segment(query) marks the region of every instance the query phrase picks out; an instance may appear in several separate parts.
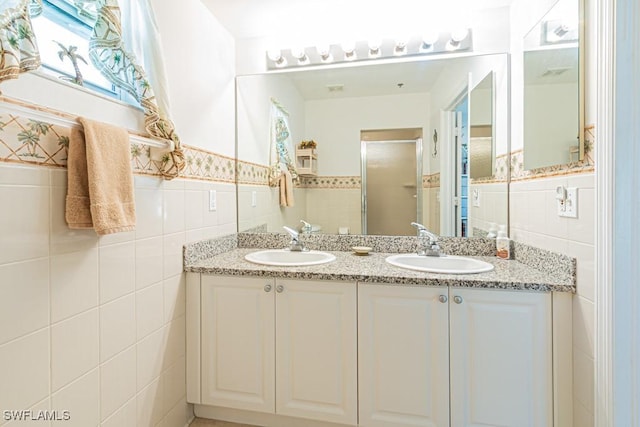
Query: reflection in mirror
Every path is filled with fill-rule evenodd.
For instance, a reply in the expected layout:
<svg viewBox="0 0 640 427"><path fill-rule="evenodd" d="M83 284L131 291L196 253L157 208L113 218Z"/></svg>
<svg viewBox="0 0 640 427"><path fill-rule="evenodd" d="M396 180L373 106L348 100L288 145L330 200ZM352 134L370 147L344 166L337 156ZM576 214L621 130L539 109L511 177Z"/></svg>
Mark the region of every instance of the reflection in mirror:
<svg viewBox="0 0 640 427"><path fill-rule="evenodd" d="M560 0L524 38L524 168L527 170L568 163L582 160L584 149L581 145L581 121L579 67L579 0Z"/></svg>
<svg viewBox="0 0 640 427"><path fill-rule="evenodd" d="M400 208L391 197L384 197L374 211L385 210L395 216L409 211L404 222L419 221L433 232L444 235L456 235L441 225L445 208L457 203L456 196L440 187L456 173L455 159L449 154L455 142L453 129L445 125L445 117L464 88L478 89L477 98L486 97L485 77L495 81L490 108L492 141L491 170L481 179L471 180L469 190L478 189L480 205L468 209L469 225L486 230L490 222L507 223L507 181L498 176L498 170L506 177L508 142L508 83L507 54L439 58L335 68L328 68L239 76L236 81L237 99L238 219L239 231L255 230L279 232L283 225L299 227L301 219L313 224L313 232L361 234L365 232L380 234L402 234L397 231L363 230L363 196L378 192L391 176L382 174L382 183L365 188L362 173L362 145L369 130L415 130L424 146L420 153L412 156L423 169L418 178L414 173L398 185L418 204L410 208ZM316 144L314 151L317 169L301 177L294 190L295 206L284 208L278 204L278 188L269 187L265 178L268 159L269 102L273 97L288 110L291 135L295 146L312 139ZM418 153L415 135L410 138L389 137L385 141L414 139L414 145L408 150ZM407 161L400 160L400 169L407 169ZM415 230L407 228L406 234L414 234ZM488 112L482 111L484 122ZM431 137L437 133L437 142Z"/></svg>
<svg viewBox="0 0 640 427"><path fill-rule="evenodd" d="M362 234L387 235L415 235L415 229L411 226L412 222L423 223L422 208L423 203L422 192L422 129L399 129L401 130L361 131L362 227Z"/></svg>
<svg viewBox="0 0 640 427"><path fill-rule="evenodd" d="M470 100L470 130L469 153L469 174L471 179L489 178L494 175L495 159L494 155L493 120L493 72L491 72L471 91Z"/></svg>

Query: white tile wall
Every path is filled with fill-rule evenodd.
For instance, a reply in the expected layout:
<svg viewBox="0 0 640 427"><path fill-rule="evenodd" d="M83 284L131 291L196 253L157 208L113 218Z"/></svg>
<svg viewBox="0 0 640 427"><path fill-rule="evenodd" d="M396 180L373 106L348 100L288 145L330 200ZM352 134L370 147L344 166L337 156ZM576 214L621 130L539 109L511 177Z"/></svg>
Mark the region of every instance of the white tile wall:
<svg viewBox="0 0 640 427"><path fill-rule="evenodd" d="M98 366L99 362L100 337L99 332L99 317L97 308L52 325L51 330L51 389L55 392Z"/></svg>
<svg viewBox="0 0 640 427"><path fill-rule="evenodd" d="M592 426L594 422L594 398L593 393L594 371L595 305L595 273L594 266L595 246L595 194L593 174L586 174L511 183L510 192L511 238L539 247L564 253L577 258L577 293L574 297L573 306L573 359L574 383L574 426ZM557 216L555 188L559 185L578 188L578 218L562 218Z"/></svg>
<svg viewBox="0 0 640 427"><path fill-rule="evenodd" d="M307 209L306 220L311 223L321 225L323 233L337 234L340 227L348 227L351 234L360 234L362 225L361 202L361 189L307 189Z"/></svg>
<svg viewBox="0 0 640 427"><path fill-rule="evenodd" d="M476 227L488 232L491 223L502 224L506 224L508 216L508 194L507 183L492 183L490 184L472 184L469 190L469 205L468 209L469 223L469 232L472 236L473 228ZM478 190L480 197L480 206L473 206L471 194L472 195L474 190Z"/></svg>
<svg viewBox="0 0 640 427"><path fill-rule="evenodd" d="M182 270L182 245L186 242L236 232L235 187L231 184L176 180L169 182L151 177L135 176L135 187L137 223L135 232L98 237L93 230L69 230L64 220L64 202L66 191L66 170L0 164L0 279L0 411L31 409L70 410L71 420L64 425L88 427L96 426L113 427L142 426L183 427L192 412L185 398L184 354L185 350L185 285ZM218 196L217 212L208 212L208 189L216 189ZM50 426L49 422L8 422L0 417L1 426Z"/></svg>
<svg viewBox="0 0 640 427"><path fill-rule="evenodd" d="M258 226L266 224L269 231L278 232L282 232L282 226L287 225L291 227L297 228L301 219L306 219L309 215L306 195L309 189L294 188L294 207L284 207L279 206L279 187L272 188L267 186L253 185L240 185L238 191L238 206L240 230L246 230ZM256 192L256 206L252 206L252 192Z"/></svg>

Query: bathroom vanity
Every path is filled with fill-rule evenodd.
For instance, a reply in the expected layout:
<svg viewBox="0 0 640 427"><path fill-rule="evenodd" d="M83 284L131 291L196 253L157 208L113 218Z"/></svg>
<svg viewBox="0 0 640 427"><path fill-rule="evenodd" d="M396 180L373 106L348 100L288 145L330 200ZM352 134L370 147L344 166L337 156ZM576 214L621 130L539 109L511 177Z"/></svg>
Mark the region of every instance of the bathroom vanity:
<svg viewBox="0 0 640 427"><path fill-rule="evenodd" d="M274 267L248 263L244 257L258 249L229 246L210 255L184 253L187 276L187 398L198 416L270 426L459 426L482 425L526 426L564 426L571 416L571 301L575 273L553 274L516 260L503 260L487 256L478 258L495 265L493 272L459 275L424 273L397 268L383 261L388 254L376 253L361 257L346 251L331 251L337 260L327 264L303 267ZM569 258L565 268L576 268Z"/></svg>

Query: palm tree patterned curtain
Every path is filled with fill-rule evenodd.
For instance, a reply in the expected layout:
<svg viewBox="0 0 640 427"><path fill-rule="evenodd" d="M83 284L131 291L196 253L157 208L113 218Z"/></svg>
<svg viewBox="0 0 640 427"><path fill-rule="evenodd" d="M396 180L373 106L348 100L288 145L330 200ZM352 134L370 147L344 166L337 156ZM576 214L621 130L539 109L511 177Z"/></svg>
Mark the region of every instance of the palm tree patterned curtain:
<svg viewBox="0 0 640 427"><path fill-rule="evenodd" d="M173 142L175 147L173 151L164 155L162 159L162 173L165 178L170 179L177 177L185 165L184 155L179 138L175 131L175 127L168 116L168 108L165 91L161 91L162 96L157 98L149 78L134 54L125 45L119 4L117 0L98 0L97 17L89 47L89 57L96 68L114 84L132 95L141 105L145 114L145 127L148 133L154 137ZM137 9L146 11L143 26L157 34L157 29L153 18L151 6L147 0L139 0L145 4ZM162 76L155 76L158 86L163 90L165 85L163 71L161 64L155 64L155 70ZM145 48L159 52L158 46L154 44L153 38L150 34L146 41L151 44ZM84 0L84 4L92 2Z"/></svg>
<svg viewBox="0 0 640 427"><path fill-rule="evenodd" d="M298 180L298 175L295 164L291 158L291 155L294 151L288 119L288 114L281 105L272 99L270 110L270 162L269 175L270 185L276 185L283 171L288 170L294 180Z"/></svg>
<svg viewBox="0 0 640 427"><path fill-rule="evenodd" d="M115 85L131 94L141 105L145 114L145 128L152 137L173 142L174 150L162 155L161 172L166 179L176 178L185 166L184 154L173 124L169 117L169 109L162 57L158 41L159 35L149 0L126 0L127 20L127 32L123 31L120 6L117 0L72 0L79 14L96 20L89 46L89 56L94 66ZM37 69L40 65L40 58L30 18L42 14L42 0L0 0L0 81L11 78L17 78L20 73ZM153 75L146 74L141 61L150 66Z"/></svg>
<svg viewBox="0 0 640 427"><path fill-rule="evenodd" d="M0 81L17 78L20 73L37 69L40 65L40 56L31 22L30 14L36 15L42 12L42 5L41 0L0 0Z"/></svg>

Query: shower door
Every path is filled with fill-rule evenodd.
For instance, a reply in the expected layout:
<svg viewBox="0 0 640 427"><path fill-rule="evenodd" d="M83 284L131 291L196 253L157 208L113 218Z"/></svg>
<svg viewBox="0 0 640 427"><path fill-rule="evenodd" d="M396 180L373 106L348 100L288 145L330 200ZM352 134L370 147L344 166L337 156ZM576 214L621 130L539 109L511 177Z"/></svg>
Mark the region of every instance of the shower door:
<svg viewBox="0 0 640 427"><path fill-rule="evenodd" d="M409 223L416 221L421 223L422 217L422 179L422 162L416 159L422 159L422 148L421 139L414 140L388 141L361 141L362 165L362 222L363 234L378 235L414 235L416 231Z"/></svg>

